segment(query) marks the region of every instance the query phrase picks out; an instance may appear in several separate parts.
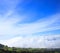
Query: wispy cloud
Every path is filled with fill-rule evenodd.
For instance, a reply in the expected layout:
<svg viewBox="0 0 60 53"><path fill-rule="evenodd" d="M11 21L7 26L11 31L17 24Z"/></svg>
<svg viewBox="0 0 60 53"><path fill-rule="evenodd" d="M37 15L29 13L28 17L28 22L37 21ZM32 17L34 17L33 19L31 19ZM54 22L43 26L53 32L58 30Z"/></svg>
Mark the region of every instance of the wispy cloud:
<svg viewBox="0 0 60 53"><path fill-rule="evenodd" d="M11 10L16 8L17 5L23 1L21 0L0 0L0 6L1 6L3 10L8 10L12 9ZM4 9L3 8L4 6Z"/></svg>
<svg viewBox="0 0 60 53"><path fill-rule="evenodd" d="M60 25L59 24L58 25L55 25L55 23L59 23L57 21L59 21L60 20L60 14L55 14L55 15L49 16L50 18L48 18L44 20L43 18L42 20L38 20L38 21L29 24L29 23L19 24L19 22L24 21L24 19L21 18L24 18L23 16L19 17L15 15L15 17L14 16L10 16L11 18L8 18L9 16L6 17L6 18L2 18L2 17L0 18L1 21L0 21L0 35L7 35L8 34L8 35L29 35L29 34L37 33L37 32L51 31L51 30L57 30L57 29L60 29ZM26 17L27 17L27 16ZM18 18L17 17L18 17ZM53 24L54 24L54 25Z"/></svg>

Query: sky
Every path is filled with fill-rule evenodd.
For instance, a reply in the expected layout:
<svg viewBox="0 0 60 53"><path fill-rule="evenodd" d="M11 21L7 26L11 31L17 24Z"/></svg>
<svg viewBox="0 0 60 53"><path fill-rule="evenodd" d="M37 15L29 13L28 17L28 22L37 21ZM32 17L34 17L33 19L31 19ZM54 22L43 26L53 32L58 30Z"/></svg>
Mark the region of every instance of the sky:
<svg viewBox="0 0 60 53"><path fill-rule="evenodd" d="M10 47L14 47L29 48L60 48L60 0L0 0L0 43L6 45Z"/></svg>

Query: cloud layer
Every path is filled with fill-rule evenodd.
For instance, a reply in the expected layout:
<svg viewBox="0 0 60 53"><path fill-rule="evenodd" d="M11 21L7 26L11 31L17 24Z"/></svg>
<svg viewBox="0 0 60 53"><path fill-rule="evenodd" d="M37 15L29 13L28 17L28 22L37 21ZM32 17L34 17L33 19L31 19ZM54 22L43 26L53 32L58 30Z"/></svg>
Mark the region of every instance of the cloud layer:
<svg viewBox="0 0 60 53"><path fill-rule="evenodd" d="M10 39L2 41L4 40L0 40L1 43L7 45L11 47L16 47L29 48L60 48L60 44L59 46L60 40L60 35L49 35L47 36L32 36L28 37L30 36L25 37L19 36L21 37L17 37Z"/></svg>

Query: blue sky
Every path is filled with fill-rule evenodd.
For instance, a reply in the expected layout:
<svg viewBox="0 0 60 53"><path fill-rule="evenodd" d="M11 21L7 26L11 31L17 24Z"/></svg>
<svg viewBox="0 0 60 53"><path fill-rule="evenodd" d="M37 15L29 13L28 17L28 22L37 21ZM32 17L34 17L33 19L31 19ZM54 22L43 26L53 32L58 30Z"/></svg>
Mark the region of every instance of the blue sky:
<svg viewBox="0 0 60 53"><path fill-rule="evenodd" d="M2 1L0 0L0 43L6 45L7 45L11 47L13 46L18 47L26 47L39 48L37 47L42 48L60 48L60 44L59 46L60 40L60 1L58 0L2 0Z"/></svg>

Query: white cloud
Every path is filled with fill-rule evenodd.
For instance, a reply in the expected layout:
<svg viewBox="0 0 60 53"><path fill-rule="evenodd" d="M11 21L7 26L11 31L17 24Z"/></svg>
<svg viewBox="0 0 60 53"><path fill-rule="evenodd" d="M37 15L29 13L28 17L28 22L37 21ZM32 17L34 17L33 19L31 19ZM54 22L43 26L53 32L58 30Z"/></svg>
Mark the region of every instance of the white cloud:
<svg viewBox="0 0 60 53"><path fill-rule="evenodd" d="M60 35L47 35L45 36L33 36L21 37L23 36L12 38L13 39L3 40L1 41L0 39L0 41L2 44L7 45L11 47L13 46L16 47L22 47L27 48L25 47L30 48L28 47L35 48L60 48L59 42L60 44L60 39L57 38L60 38Z"/></svg>
<svg viewBox="0 0 60 53"><path fill-rule="evenodd" d="M2 17L0 18L0 35L29 35L29 34L37 33L38 32L52 31L52 30L57 30L57 29L60 29L60 25L59 25L59 22L58 25L53 26L54 23L57 23L57 21L59 21L60 20L60 14L56 14L51 16L51 15L49 19L48 18L45 20L43 19L41 20L41 22L39 20L35 22L29 24L29 23L28 24L27 23L24 23L24 24L19 24L18 22L24 21L25 17L27 17L26 15L25 17L22 16L19 16L19 17L16 15L15 16L10 16L11 18L9 18L9 13L6 18ZM10 14L11 15L11 14ZM18 18L17 17L18 17Z"/></svg>

